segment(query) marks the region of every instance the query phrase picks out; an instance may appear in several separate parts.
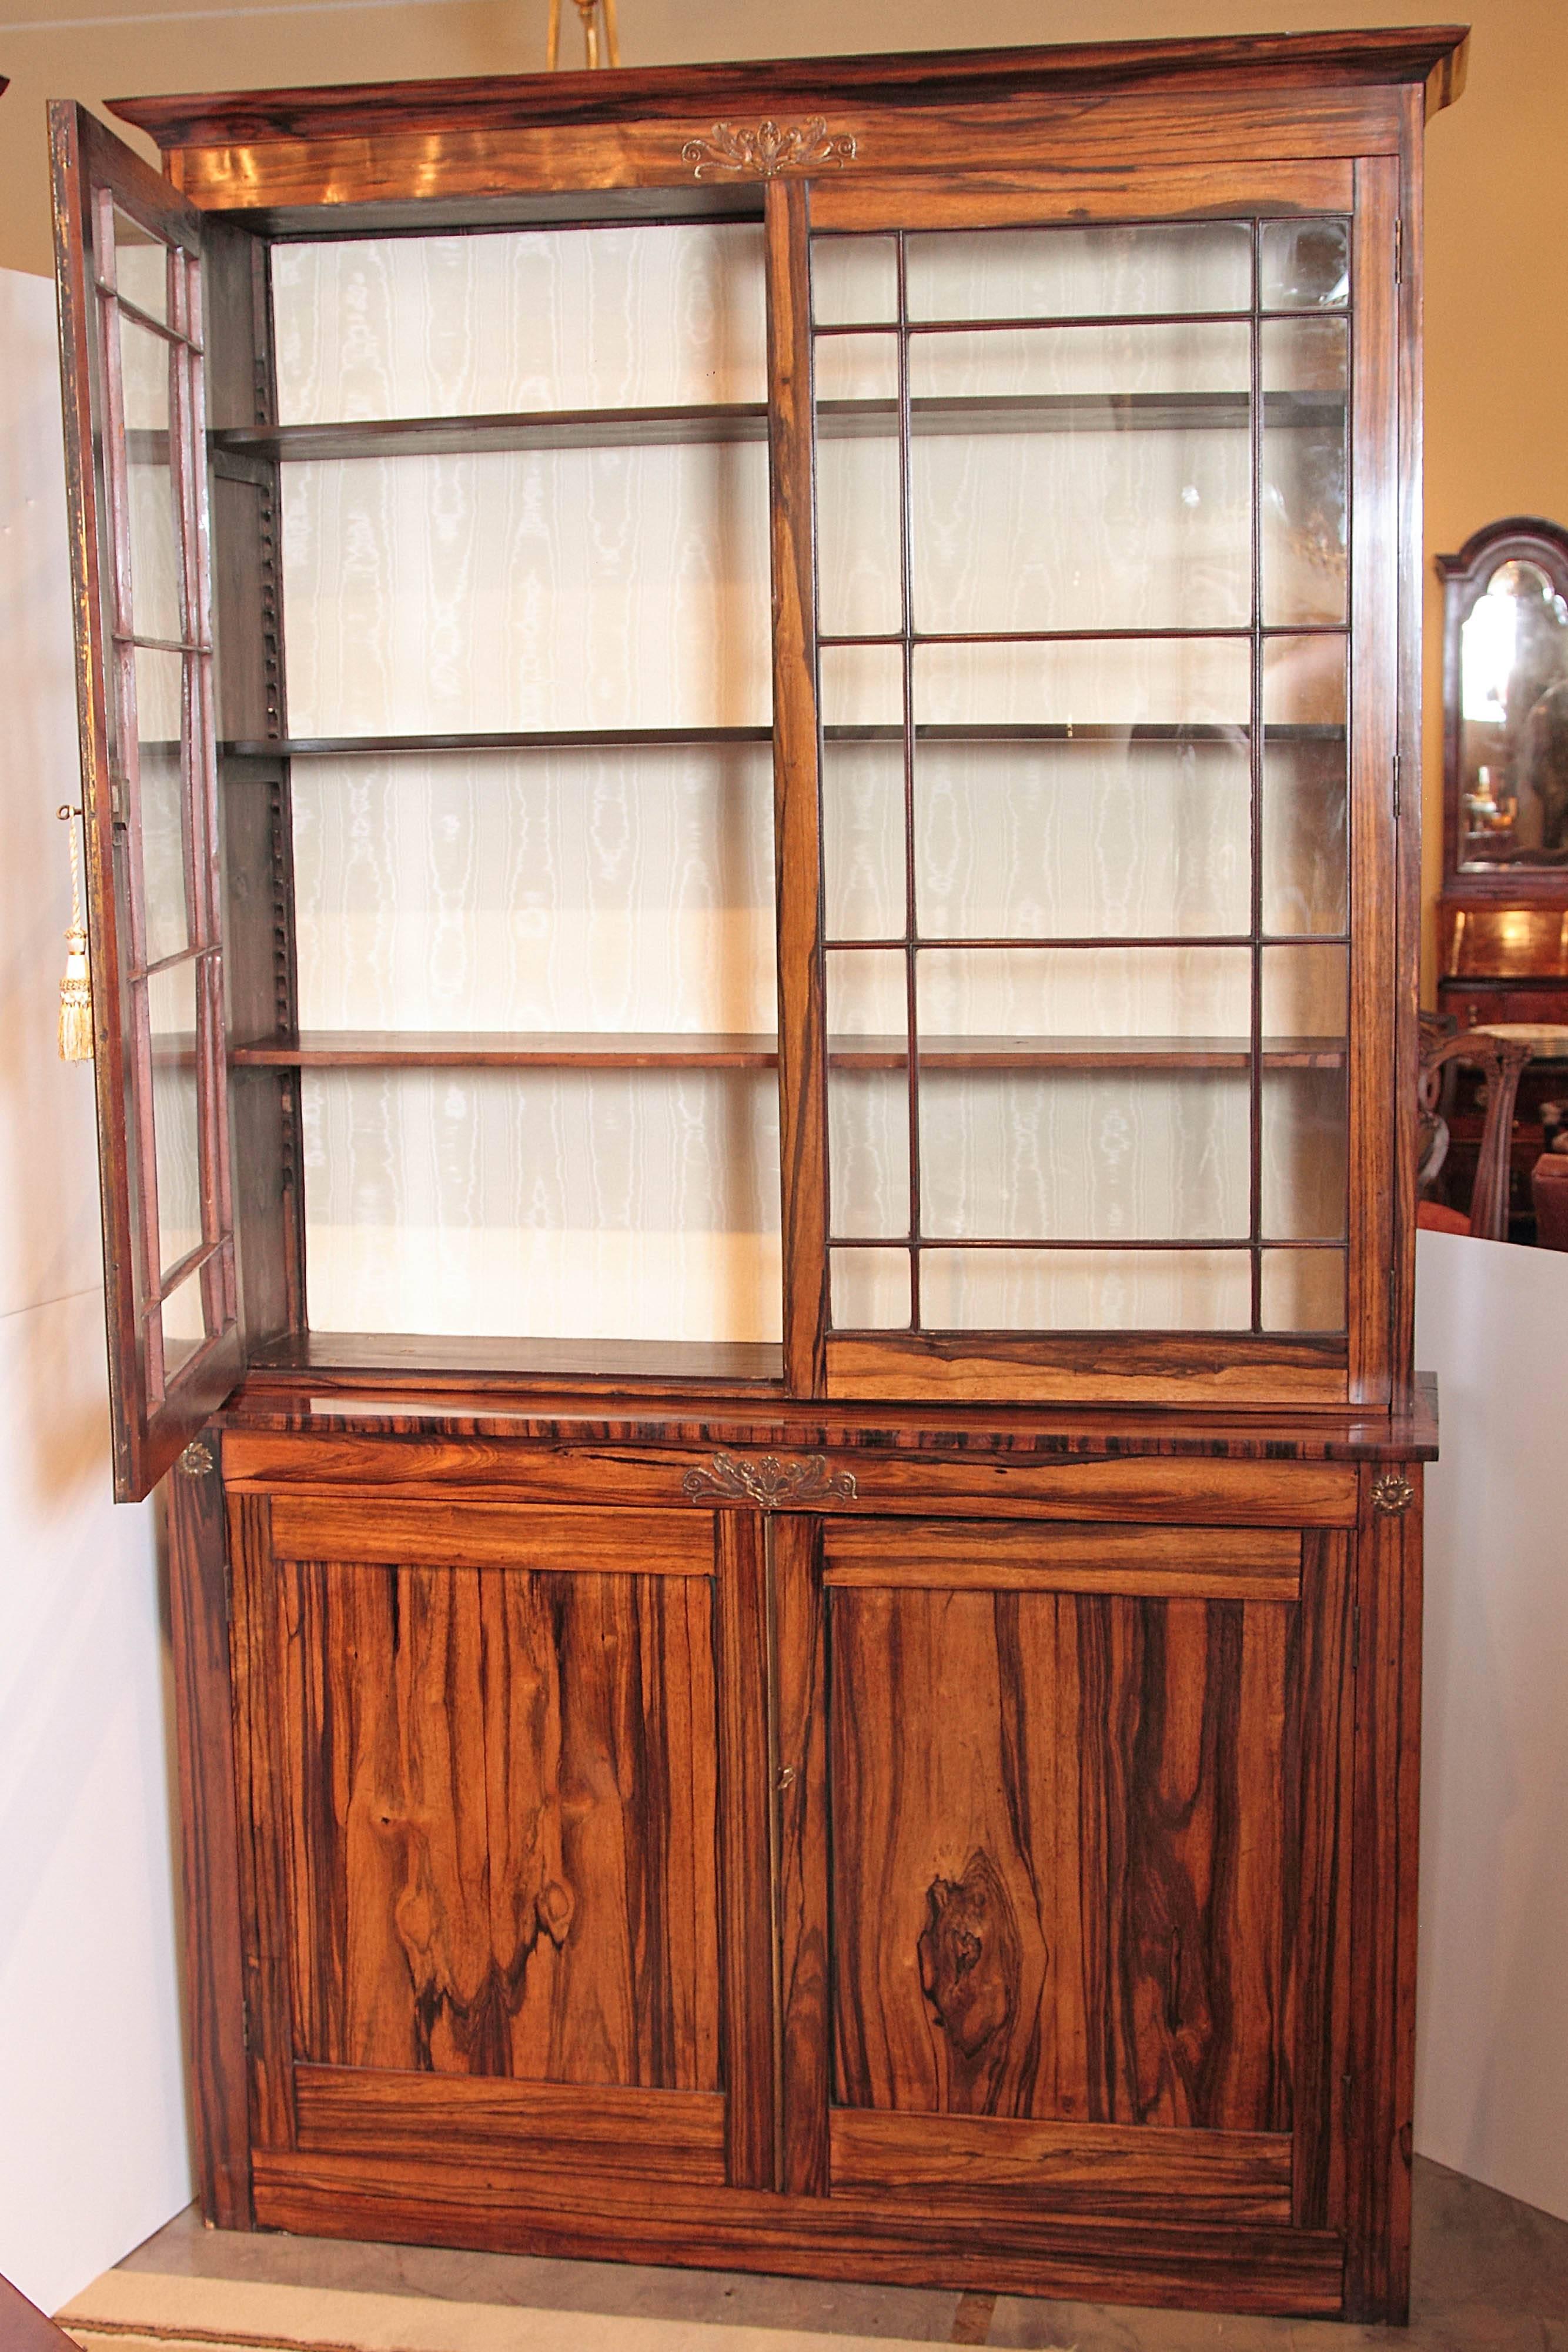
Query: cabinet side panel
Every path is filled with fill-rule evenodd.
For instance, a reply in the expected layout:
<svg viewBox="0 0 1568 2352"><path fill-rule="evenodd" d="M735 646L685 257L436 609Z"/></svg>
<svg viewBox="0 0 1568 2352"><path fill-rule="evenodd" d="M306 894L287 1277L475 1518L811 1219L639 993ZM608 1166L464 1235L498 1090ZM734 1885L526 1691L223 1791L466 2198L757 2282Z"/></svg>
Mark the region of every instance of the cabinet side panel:
<svg viewBox="0 0 1568 2352"><path fill-rule="evenodd" d="M1356 1646L1351 2005L1348 2038L1346 2318L1404 2326L1408 2314L1416 1927L1422 1588L1421 1472L1414 1464L1398 1475L1415 1493L1405 1507L1376 1507L1373 1472L1363 1470L1364 1512L1356 1540Z"/></svg>
<svg viewBox="0 0 1568 2352"><path fill-rule="evenodd" d="M1396 1158L1396 1136L1414 1133L1396 1113L1396 1082L1407 1065L1396 1044L1415 1008L1403 1006L1396 934L1395 796L1398 730L1398 648L1401 537L1396 300L1397 162L1382 157L1358 163L1353 257L1355 336L1352 401L1351 565L1352 571L1351 835L1350 840L1351 1005L1350 1401L1380 1407L1390 1401L1390 1338L1396 1189L1413 1165ZM1410 1065L1411 1118L1414 1114L1414 1065Z"/></svg>
<svg viewBox="0 0 1568 2352"><path fill-rule="evenodd" d="M229 1045L294 1038L298 1000L289 769L286 760L240 756L223 745L277 741L287 733L279 572L280 494L277 461L260 455L219 453L212 460L213 576L219 713L218 793L226 943L226 1024ZM242 1321L248 1348L305 1327L298 1072L235 1066L231 1070L229 1097ZM275 413L267 247L256 236L225 222L210 229L204 260L211 421L214 427L266 425Z"/></svg>
<svg viewBox="0 0 1568 2352"><path fill-rule="evenodd" d="M1395 1044L1396 1167L1413 1173L1396 1183L1394 1208L1393 1297L1390 1328L1392 1402L1397 1410L1413 1391L1415 1334L1415 1171L1417 1160L1416 1088L1419 1057L1422 907L1423 416L1423 279L1424 126L1420 92L1405 92L1405 126L1400 170L1399 405L1400 555L1398 715L1401 785L1396 852L1398 921L1396 969L1398 1013Z"/></svg>
<svg viewBox="0 0 1568 2352"><path fill-rule="evenodd" d="M181 1817L186 2016L198 2193L204 2218L211 2227L246 2230L251 2226L249 2124L246 2072L245 1991L229 1642L229 1601L222 1478L204 1446L178 1465L170 1483L170 1601Z"/></svg>

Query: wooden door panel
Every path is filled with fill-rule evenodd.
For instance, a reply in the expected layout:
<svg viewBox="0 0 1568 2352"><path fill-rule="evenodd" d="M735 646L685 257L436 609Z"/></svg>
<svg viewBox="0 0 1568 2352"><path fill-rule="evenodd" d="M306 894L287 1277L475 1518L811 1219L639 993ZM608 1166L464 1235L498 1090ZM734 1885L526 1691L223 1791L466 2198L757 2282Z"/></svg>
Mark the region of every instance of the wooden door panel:
<svg viewBox="0 0 1568 2352"><path fill-rule="evenodd" d="M678 1541L671 1576L281 1560L276 1567L276 1686L280 1720L295 2051L319 2064L701 2092L719 2089L718 1962L712 1585L685 1573Z"/></svg>
<svg viewBox="0 0 1568 2352"><path fill-rule="evenodd" d="M1150 1597L1077 1590L942 1588L901 1580L899 1531L887 1528L888 1585L856 1580L829 1590L830 1773L835 1953L834 2095L843 2108L1274 2135L1292 2132L1296 2042L1327 2029L1322 2016L1304 2017L1295 1979L1306 1963L1318 2009L1327 1995L1326 1885L1338 1847L1318 1814L1332 1811L1338 1740L1302 1716L1301 1618L1344 1593L1344 1543L1315 1537L1305 1547L1303 1602ZM1310 1702L1323 1718L1335 1715L1336 1695L1314 1671Z"/></svg>

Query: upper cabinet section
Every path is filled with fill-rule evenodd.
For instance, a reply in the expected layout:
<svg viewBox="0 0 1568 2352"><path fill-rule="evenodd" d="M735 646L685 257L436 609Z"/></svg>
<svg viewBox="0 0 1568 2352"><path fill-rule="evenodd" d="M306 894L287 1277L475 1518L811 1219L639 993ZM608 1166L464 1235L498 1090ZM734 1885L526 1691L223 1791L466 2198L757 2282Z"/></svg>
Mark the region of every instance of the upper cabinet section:
<svg viewBox="0 0 1568 2352"><path fill-rule="evenodd" d="M102 408L78 419L82 478L104 468L106 576L134 583L83 656L109 737L166 697L94 887L126 908L126 1039L150 978L149 1102L179 1067L201 1214L149 1257L127 1328L152 1332L162 1286L200 1278L199 1359L231 1305L251 1361L404 1362L758 1384L840 1398L1384 1407L1403 1380L1409 1250L1399 1169L1414 1070L1414 850L1398 812L1414 768L1417 162L1423 114L1455 89L1463 36L1432 31L925 56L124 102L167 152L159 200L204 260L168 260L144 205L117 286L68 239L66 263L120 336ZM143 1120L114 1213L151 1248L168 1116ZM190 595L204 564L199 393L210 372L215 648ZM195 980L176 1052L152 996ZM228 938L197 885L221 849ZM184 856L193 897L164 900L150 880Z"/></svg>

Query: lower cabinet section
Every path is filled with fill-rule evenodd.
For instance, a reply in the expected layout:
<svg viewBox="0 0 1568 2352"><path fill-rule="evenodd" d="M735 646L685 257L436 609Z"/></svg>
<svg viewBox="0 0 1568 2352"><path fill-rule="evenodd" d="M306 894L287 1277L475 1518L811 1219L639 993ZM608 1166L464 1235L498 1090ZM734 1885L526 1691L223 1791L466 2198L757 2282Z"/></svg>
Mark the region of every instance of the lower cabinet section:
<svg viewBox="0 0 1568 2352"><path fill-rule="evenodd" d="M1354 2020L1354 1987L1381 2021L1394 1955L1358 1948L1356 1852L1399 1851L1357 1755L1357 1580L1383 1543L1353 1475L1333 1524L1282 1524L1277 1469L1249 1526L1245 1465L1218 1478L1216 1519L883 1512L853 1496L815 1514L672 1499L666 1507L512 1498L486 1460L422 1493L394 1476L311 1481L306 1437L292 1477L229 1475L230 1691L192 1684L183 1729L233 1699L231 1811L188 1803L187 1840L214 1898L230 1852L248 2052L245 2106L207 2102L205 2177L217 2218L311 2231L1264 2311L1396 2315L1405 2287L1398 2115L1407 2026ZM177 1514L176 1584L196 1610L217 1513ZM249 2169L247 2208L212 2186Z"/></svg>

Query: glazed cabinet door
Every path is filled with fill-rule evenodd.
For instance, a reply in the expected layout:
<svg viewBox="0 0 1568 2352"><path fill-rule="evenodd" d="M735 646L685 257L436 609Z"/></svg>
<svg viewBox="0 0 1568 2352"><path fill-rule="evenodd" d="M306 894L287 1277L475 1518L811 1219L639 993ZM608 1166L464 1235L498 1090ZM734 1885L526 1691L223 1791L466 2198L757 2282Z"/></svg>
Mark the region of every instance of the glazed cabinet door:
<svg viewBox="0 0 1568 2352"><path fill-rule="evenodd" d="M1170 186L1153 173L1130 218L1087 183L932 189L823 180L795 210L801 335L810 341L814 566L807 598L814 643L821 897L820 1024L801 1023L797 1065L823 1073L827 1291L823 1378L830 1396L1309 1402L1386 1400L1388 1237L1375 1171L1391 1150L1390 906L1397 677L1394 183L1379 167L1211 165Z"/></svg>
<svg viewBox="0 0 1568 2352"><path fill-rule="evenodd" d="M1300 2308L1338 2306L1343 2193L1330 2050L1340 2017L1347 1854L1340 1830L1348 1776L1349 1538L1300 1529L869 1519L827 1521L819 1563L784 1580L784 1969L795 2185L857 2208L922 2209L934 2230L956 2229L978 2195L988 2228L1046 2252L1052 2231L1082 2233L1149 2279L1240 2234ZM830 1966L811 1963L831 1921Z"/></svg>
<svg viewBox="0 0 1568 2352"><path fill-rule="evenodd" d="M116 1492L120 1500L143 1496L235 1382L241 1360L227 1144L206 462L201 215L81 108L61 102L51 110L80 739Z"/></svg>
<svg viewBox="0 0 1568 2352"><path fill-rule="evenodd" d="M716 1531L712 1514L248 1493L232 1499L240 1814L245 1832L256 2218L289 2227L290 2196L343 2166L371 2235L377 2166L430 2158L456 2168L561 2168L724 2183L727 2076L721 2049Z"/></svg>

